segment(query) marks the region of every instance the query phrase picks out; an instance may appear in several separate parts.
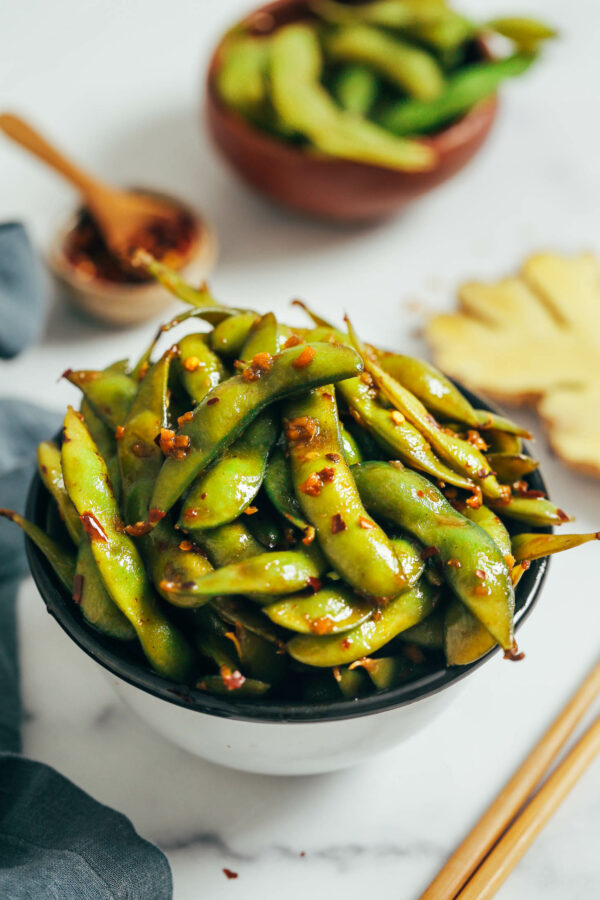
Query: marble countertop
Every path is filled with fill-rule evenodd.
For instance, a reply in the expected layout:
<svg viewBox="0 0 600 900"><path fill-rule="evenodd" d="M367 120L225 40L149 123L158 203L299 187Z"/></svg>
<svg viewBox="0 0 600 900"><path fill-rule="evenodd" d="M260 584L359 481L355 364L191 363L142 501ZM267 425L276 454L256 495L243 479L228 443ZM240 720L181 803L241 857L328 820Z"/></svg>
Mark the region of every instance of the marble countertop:
<svg viewBox="0 0 600 900"><path fill-rule="evenodd" d="M592 0L577 0L567 8L558 0L532 0L514 6L554 20L565 34L530 75L503 91L501 114L491 140L468 170L396 220L370 228L331 228L278 212L237 184L213 152L200 122L201 78L210 48L221 31L247 7L243 0L181 0L168 6L158 0L108 4L103 0L25 1L0 7L0 104L26 114L97 171L124 183L149 184L184 195L213 221L221 238L221 258L212 282L217 297L289 315L288 300L299 295L333 315L347 308L365 338L421 353L419 330L424 312L452 307L456 285L466 277L492 278L515 269L526 254L538 249L599 250L600 168L597 92L600 70ZM371 892L404 900L415 898L544 730L597 656L600 619L597 584L598 547L590 545L553 560L541 600L519 634L527 658L516 666L495 658L473 677L440 718L402 746L355 769L332 775L292 779L247 775L215 767L169 745L121 706L103 672L79 652L47 615L31 579L24 582L19 596L26 753L53 765L99 799L127 813L139 831L165 849L173 868L176 900L273 897L284 891L288 900L312 896L361 900ZM600 766L596 765L583 778L498 895L503 900L585 900L600 895L597 837L600 826ZM16 394L59 409L72 398L72 387L56 380L67 365L92 367L129 354L153 332L156 322L128 331L113 331L79 319L56 298L43 341L14 361L0 364L0 394ZM46 244L57 216L73 202L70 190L5 142L0 144L0 219L25 219L41 248ZM536 449L555 500L577 515L578 530L599 528L600 486L565 470L550 454L538 423L525 413L538 439ZM506 5L472 0L461 5L481 15L499 14ZM237 880L226 879L223 867L239 873Z"/></svg>

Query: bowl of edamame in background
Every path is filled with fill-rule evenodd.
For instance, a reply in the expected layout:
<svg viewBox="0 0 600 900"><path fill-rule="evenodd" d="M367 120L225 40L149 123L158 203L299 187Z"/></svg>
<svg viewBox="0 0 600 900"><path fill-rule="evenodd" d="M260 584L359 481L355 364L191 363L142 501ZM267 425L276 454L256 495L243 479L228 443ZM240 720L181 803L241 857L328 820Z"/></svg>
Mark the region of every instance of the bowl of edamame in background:
<svg viewBox="0 0 600 900"><path fill-rule="evenodd" d="M375 0L369 3L344 3L337 0L280 0L262 7L227 32L214 53L208 71L206 111L209 129L219 150L243 179L274 201L321 218L345 222L367 221L389 216L451 177L466 165L486 139L497 115L496 90L505 79L522 74L537 57L541 43L555 33L540 22L521 18L498 19L481 25L469 20L439 0ZM504 38L505 55L492 58L487 45L497 34Z"/></svg>
<svg viewBox="0 0 600 900"><path fill-rule="evenodd" d="M535 604L550 555L598 536L551 534L551 527L571 520L547 498L537 462L525 451L523 428L493 411L426 362L363 344L351 325L335 326L304 306L308 318L303 327L279 323L273 314L226 307L141 250L136 261L191 308L166 324L148 347L99 371L68 370L63 374L80 393L79 411L69 406L61 435L40 445L25 519L8 509L0 512L25 530L31 571L49 611L86 654L106 669L124 700L162 735L205 759L239 769L270 774L306 774L333 770L356 763L409 737L448 704L460 683L500 648L509 660L520 659L514 629ZM156 345L168 333L167 349ZM211 329L198 332L198 319Z"/></svg>

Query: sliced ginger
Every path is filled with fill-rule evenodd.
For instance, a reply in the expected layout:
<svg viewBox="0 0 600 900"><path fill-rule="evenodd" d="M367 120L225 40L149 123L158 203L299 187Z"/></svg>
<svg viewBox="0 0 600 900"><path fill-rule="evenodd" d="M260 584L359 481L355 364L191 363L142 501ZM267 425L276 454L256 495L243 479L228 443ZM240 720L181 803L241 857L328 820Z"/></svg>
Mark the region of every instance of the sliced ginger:
<svg viewBox="0 0 600 900"><path fill-rule="evenodd" d="M435 316L428 324L427 333L437 364L452 377L503 402L514 404L535 404L546 426L553 449L568 465L600 478L600 264L594 255L586 254L571 258L539 253L526 261L519 276L488 284L474 282L463 285L459 291L459 313Z"/></svg>

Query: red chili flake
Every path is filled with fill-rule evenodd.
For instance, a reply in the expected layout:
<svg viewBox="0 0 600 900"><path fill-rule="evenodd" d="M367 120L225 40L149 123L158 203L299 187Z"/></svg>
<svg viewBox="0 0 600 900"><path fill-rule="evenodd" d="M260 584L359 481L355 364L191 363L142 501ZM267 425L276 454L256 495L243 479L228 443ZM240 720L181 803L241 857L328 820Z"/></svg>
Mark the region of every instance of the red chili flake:
<svg viewBox="0 0 600 900"><path fill-rule="evenodd" d="M201 360L196 356L188 356L183 362L183 367L189 372L194 372L199 368L201 364Z"/></svg>
<svg viewBox="0 0 600 900"><path fill-rule="evenodd" d="M84 580L84 576L80 573L74 574L73 583L73 587L72 598L75 604L79 604L81 601L83 593Z"/></svg>
<svg viewBox="0 0 600 900"><path fill-rule="evenodd" d="M331 523L331 530L332 534L336 534L344 531L347 527L342 517L338 512L332 516Z"/></svg>
<svg viewBox="0 0 600 900"><path fill-rule="evenodd" d="M478 486L473 487L473 495L466 500L466 505L473 509L477 509L481 507L483 500L481 488Z"/></svg>
<svg viewBox="0 0 600 900"><path fill-rule="evenodd" d="M561 521L569 521L570 518L567 513L563 510L559 508L557 510L557 514Z"/></svg>
<svg viewBox="0 0 600 900"><path fill-rule="evenodd" d="M183 513L183 519L196 519L199 515L198 511L194 508L186 508Z"/></svg>
<svg viewBox="0 0 600 900"><path fill-rule="evenodd" d="M95 515L91 512L85 512L79 516L84 529L92 541L94 540L98 540L102 542L107 542L108 538L101 524Z"/></svg>
<svg viewBox="0 0 600 900"><path fill-rule="evenodd" d="M215 396L207 400L207 406L211 406L217 404L220 400L220 398Z"/></svg>
<svg viewBox="0 0 600 900"><path fill-rule="evenodd" d="M487 585L483 584L478 584L474 589L473 593L477 596L488 596L490 593L490 589Z"/></svg>
<svg viewBox="0 0 600 900"><path fill-rule="evenodd" d="M320 479L323 484L333 482L335 478L335 470L331 467L325 467L317 473Z"/></svg>
<svg viewBox="0 0 600 900"><path fill-rule="evenodd" d="M127 525L125 528L125 532L131 536L137 537L142 536L149 533L152 529L152 524L149 522L139 521L132 525Z"/></svg>
<svg viewBox="0 0 600 900"><path fill-rule="evenodd" d="M303 339L296 334L292 334L285 342L283 346L285 350L297 346L302 343L303 343Z"/></svg>
<svg viewBox="0 0 600 900"><path fill-rule="evenodd" d="M305 530L303 538L302 539L302 543L307 546L313 543L316 535L315 527L308 525Z"/></svg>
<svg viewBox="0 0 600 900"><path fill-rule="evenodd" d="M162 520L166 516L166 512L161 510L157 508L150 508L148 519L150 523L155 524Z"/></svg>
<svg viewBox="0 0 600 900"><path fill-rule="evenodd" d="M309 475L307 479L298 486L298 490L303 493L310 496L318 496L322 489L322 482L318 474L313 472Z"/></svg>
<svg viewBox="0 0 600 900"><path fill-rule="evenodd" d="M480 434L477 430L467 430L467 441L474 446L479 450L484 452L488 449L488 445L483 439Z"/></svg>
<svg viewBox="0 0 600 900"><path fill-rule="evenodd" d="M204 492L200 495L200 499L204 500L205 499L206 499L207 494L208 493Z"/></svg>
<svg viewBox="0 0 600 900"><path fill-rule="evenodd" d="M246 680L245 678L239 670L232 671L228 666L220 666L220 673L227 690L231 691L236 690L242 687Z"/></svg>
<svg viewBox="0 0 600 900"><path fill-rule="evenodd" d="M340 455L334 452L324 454L329 461L336 463L340 461Z"/></svg>
<svg viewBox="0 0 600 900"><path fill-rule="evenodd" d="M485 580L486 576L486 572L479 568L477 569L476 569L474 573L476 577L482 580Z"/></svg>
<svg viewBox="0 0 600 900"><path fill-rule="evenodd" d="M461 568L461 563L457 558L453 557L452 557L446 562L447 566L452 567L457 569Z"/></svg>
<svg viewBox="0 0 600 900"><path fill-rule="evenodd" d="M328 392L324 391L322 393L322 397L327 400L331 401L335 400L334 399L333 395Z"/></svg>
<svg viewBox="0 0 600 900"><path fill-rule="evenodd" d="M492 473L491 469L487 469L483 467L476 472L476 477L481 478L479 479L484 479L491 476L493 474Z"/></svg>
<svg viewBox="0 0 600 900"><path fill-rule="evenodd" d="M525 653L519 651L518 647L516 642L514 642L512 647L504 651L504 659L512 661L520 661L525 657Z"/></svg>
<svg viewBox="0 0 600 900"><path fill-rule="evenodd" d="M306 856L306 852L305 851L301 851L300 853L300 857L304 858Z"/></svg>
<svg viewBox="0 0 600 900"><path fill-rule="evenodd" d="M131 452L138 458L146 458L152 455L152 447L143 441L138 441L133 444L131 448Z"/></svg>
<svg viewBox="0 0 600 900"><path fill-rule="evenodd" d="M371 619L375 622L379 621L382 617L382 612L380 609L376 609L373 613Z"/></svg>
<svg viewBox="0 0 600 900"><path fill-rule="evenodd" d="M292 366L297 369L301 369L310 365L316 355L316 351L308 344L301 352L299 356L292 362Z"/></svg>
<svg viewBox="0 0 600 900"><path fill-rule="evenodd" d="M332 672L333 676L337 682L340 682L342 677L341 674L340 667L336 666L332 668Z"/></svg>
<svg viewBox="0 0 600 900"><path fill-rule="evenodd" d="M546 496L545 492L541 490L527 490L524 496L528 498L536 499L545 498Z"/></svg>
<svg viewBox="0 0 600 900"><path fill-rule="evenodd" d="M227 878L228 879L236 879L240 876L239 875L238 873L228 868L223 868L223 872Z"/></svg>
<svg viewBox="0 0 600 900"><path fill-rule="evenodd" d="M120 425L116 428L115 435L116 440L121 440L123 437L125 433L125 428L121 425Z"/></svg>
<svg viewBox="0 0 600 900"><path fill-rule="evenodd" d="M141 366L139 370L138 376L138 380L141 382L143 380L149 369L149 362L145 361Z"/></svg>
<svg viewBox="0 0 600 900"><path fill-rule="evenodd" d="M250 363L242 372L242 377L244 381L251 382L258 380L263 375L269 372L273 364L273 358L271 354L267 352L260 352L254 356Z"/></svg>
<svg viewBox="0 0 600 900"><path fill-rule="evenodd" d="M419 498L424 498L425 494L426 493L422 490L420 488L417 492L417 496L421 497Z"/></svg>
<svg viewBox="0 0 600 900"><path fill-rule="evenodd" d="M193 419L193 415L192 411L189 411L178 417L177 422L180 427Z"/></svg>
<svg viewBox="0 0 600 900"><path fill-rule="evenodd" d="M360 527L366 530L373 529L375 526L375 524L364 516L359 516L358 522Z"/></svg>
<svg viewBox="0 0 600 900"><path fill-rule="evenodd" d="M182 540L179 545L179 549L183 551L188 551L192 550L193 546L192 542L188 540Z"/></svg>
<svg viewBox="0 0 600 900"><path fill-rule="evenodd" d="M522 495L528 490L528 484L525 480L520 480L513 483L512 487L515 493Z"/></svg>
<svg viewBox="0 0 600 900"><path fill-rule="evenodd" d="M520 564L523 571L527 571L530 568L531 562L530 560L523 560Z"/></svg>
<svg viewBox="0 0 600 900"><path fill-rule="evenodd" d="M399 460L390 460L388 464L394 467L394 468L403 469L404 469L404 464Z"/></svg>
<svg viewBox="0 0 600 900"><path fill-rule="evenodd" d="M287 439L291 441L301 440L307 442L317 435L319 431L319 426L317 420L309 416L301 416L290 421L284 420L284 425Z"/></svg>
<svg viewBox="0 0 600 900"><path fill-rule="evenodd" d="M322 586L322 581L316 577L310 576L307 581L307 586L311 588L314 593L320 590Z"/></svg>
<svg viewBox="0 0 600 900"><path fill-rule="evenodd" d="M334 626L333 620L327 616L323 616L316 619L311 619L308 616L308 622L310 630L316 634L321 636L330 633Z"/></svg>
<svg viewBox="0 0 600 900"><path fill-rule="evenodd" d="M244 511L245 514L249 516L256 514L258 511L258 507L254 506L248 506Z"/></svg>
<svg viewBox="0 0 600 900"><path fill-rule="evenodd" d="M347 637L342 640L340 646L341 644L342 649L347 650L350 648L352 643L350 638Z"/></svg>
<svg viewBox="0 0 600 900"><path fill-rule="evenodd" d="M432 557L439 555L439 549L434 546L428 546L422 550L420 555L422 560L426 560Z"/></svg>

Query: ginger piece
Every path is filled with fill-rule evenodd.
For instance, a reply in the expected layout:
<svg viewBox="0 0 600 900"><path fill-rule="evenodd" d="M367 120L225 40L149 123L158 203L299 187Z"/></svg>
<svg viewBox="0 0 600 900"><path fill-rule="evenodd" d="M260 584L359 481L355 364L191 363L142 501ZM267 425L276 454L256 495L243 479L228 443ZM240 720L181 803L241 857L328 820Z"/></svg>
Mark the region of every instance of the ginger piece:
<svg viewBox="0 0 600 900"><path fill-rule="evenodd" d="M600 478L600 264L593 254L565 257L549 254L537 254L525 262L519 275L493 284L467 283L459 289L459 311L454 314L435 316L428 324L426 333L439 367L467 385L507 404L535 404L547 430L552 448L565 463L589 475Z"/></svg>

